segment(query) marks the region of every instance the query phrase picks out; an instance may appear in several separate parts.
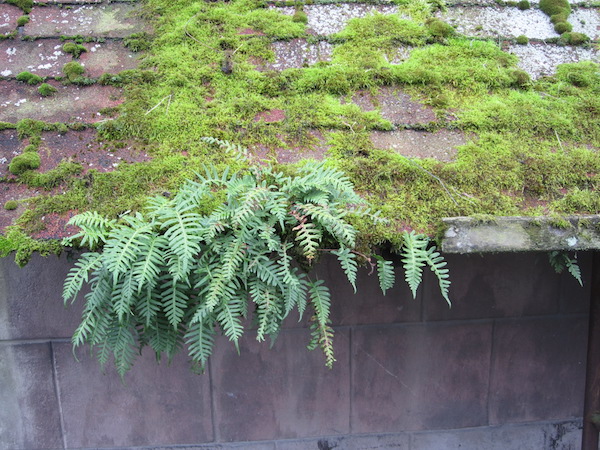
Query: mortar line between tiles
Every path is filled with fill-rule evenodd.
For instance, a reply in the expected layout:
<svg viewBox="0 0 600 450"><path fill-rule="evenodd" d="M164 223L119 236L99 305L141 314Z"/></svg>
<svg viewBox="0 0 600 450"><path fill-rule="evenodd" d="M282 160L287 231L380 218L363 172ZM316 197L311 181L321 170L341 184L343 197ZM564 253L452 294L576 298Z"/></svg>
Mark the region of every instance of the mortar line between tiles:
<svg viewBox="0 0 600 450"><path fill-rule="evenodd" d="M214 376L213 361L209 359L208 364L209 386L210 396L210 400L211 420L213 439L214 442L220 442L220 435L218 427L216 421L217 421L216 408L216 403L214 381Z"/></svg>
<svg viewBox="0 0 600 450"><path fill-rule="evenodd" d="M67 448L65 428L63 412L61 397L61 393L57 370L56 357L55 352L54 345L52 341L49 342L51 353L51 358L54 387L55 395L56 395L60 421L61 437L64 449Z"/></svg>

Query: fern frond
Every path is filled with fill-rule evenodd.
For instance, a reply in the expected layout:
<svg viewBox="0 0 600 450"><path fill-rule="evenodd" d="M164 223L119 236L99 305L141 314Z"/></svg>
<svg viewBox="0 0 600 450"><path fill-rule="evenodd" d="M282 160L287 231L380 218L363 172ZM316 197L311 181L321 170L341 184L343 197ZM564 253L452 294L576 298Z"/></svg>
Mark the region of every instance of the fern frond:
<svg viewBox="0 0 600 450"><path fill-rule="evenodd" d="M161 308L162 300L162 295L155 295L154 289L149 286L145 287L143 292L138 292L138 298L135 309L141 320L140 321L148 328L152 322Z"/></svg>
<svg viewBox="0 0 600 450"><path fill-rule="evenodd" d="M449 270L445 267L447 263L441 255L436 251L436 247L433 246L427 250L427 258L426 260L431 270L436 276L438 280L440 291L449 306L451 306L451 302L449 298L449 289L450 285L449 274Z"/></svg>
<svg viewBox="0 0 600 450"><path fill-rule="evenodd" d="M111 329L106 337L109 347L113 350L114 362L118 374L123 378L126 372L130 369L134 362L137 354L136 347L136 340L129 325L130 324L115 324Z"/></svg>
<svg viewBox="0 0 600 450"><path fill-rule="evenodd" d="M309 287L309 291L310 301L314 308L317 320L322 325L327 324L329 320L330 304L330 293L328 288L324 284L323 280L318 280L314 282L312 281L308 281Z"/></svg>
<svg viewBox="0 0 600 450"><path fill-rule="evenodd" d="M83 253L69 272L65 280L63 287L63 300L65 304L70 299L74 300L81 289L84 282L88 283L89 274L91 271L101 268L103 255L100 253L93 252Z"/></svg>
<svg viewBox="0 0 600 450"><path fill-rule="evenodd" d="M333 343L334 329L327 324L321 324L314 316L310 327L311 335L311 339L306 347L311 351L319 347L324 353L326 360L326 366L331 369L335 361Z"/></svg>
<svg viewBox="0 0 600 450"><path fill-rule="evenodd" d="M193 324L189 327L187 332L184 337L185 342L188 348L188 352L193 361L200 363L202 368L204 368L212 352L214 344L214 319L209 318L205 321L200 321Z"/></svg>
<svg viewBox="0 0 600 450"><path fill-rule="evenodd" d="M185 284L176 278L172 278L163 283L161 287L163 293L162 295L163 309L168 320L172 327L176 329L182 320L187 307L187 301L189 294L187 293Z"/></svg>
<svg viewBox="0 0 600 450"><path fill-rule="evenodd" d="M308 222L308 223L297 225L297 234L295 240L299 242L301 252L309 261L315 258L318 249L322 238L322 234L320 230L316 228L313 223Z"/></svg>
<svg viewBox="0 0 600 450"><path fill-rule="evenodd" d="M568 272L576 279L581 286L583 286L583 280L582 282L581 272L578 264L576 258L572 259L569 256L566 252L558 251L551 251L548 255L550 264L554 269L557 273L562 273L565 268L567 268Z"/></svg>
<svg viewBox="0 0 600 450"><path fill-rule="evenodd" d="M116 226L116 220L105 218L95 211L86 211L71 218L67 224L80 227L81 231L72 236L63 239L63 245L70 246L74 240L81 238L81 247L95 248L99 242L105 242L110 232Z"/></svg>
<svg viewBox="0 0 600 450"><path fill-rule="evenodd" d="M312 217L314 222L316 222L322 226L339 242L348 247L354 247L357 230L350 224L344 221L343 218L347 213L342 210L338 210L334 207L323 207L319 205L307 204L299 204L295 206L302 214Z"/></svg>
<svg viewBox="0 0 600 450"><path fill-rule="evenodd" d="M402 261L405 272L405 277L414 298L416 298L416 292L422 280L423 267L426 263L428 256L426 249L428 244L428 240L417 234L413 231L403 233L403 243L404 243L401 254L403 257Z"/></svg>
<svg viewBox="0 0 600 450"><path fill-rule="evenodd" d="M138 295L144 288L153 289L159 277L160 272L165 266L165 261L164 257L168 244L167 239L161 235L155 234L150 236L142 242L142 248L140 248L140 257L133 265L132 272L132 276L137 289Z"/></svg>
<svg viewBox="0 0 600 450"><path fill-rule="evenodd" d="M387 290L391 289L394 285L395 281L395 277L393 263L384 259L378 255L374 255L377 262L377 268L378 276L380 287L385 296Z"/></svg>
<svg viewBox="0 0 600 450"><path fill-rule="evenodd" d="M337 256L340 264L353 288L356 294L356 290L357 264L355 259L355 255L348 247L343 247L338 250L331 252Z"/></svg>
<svg viewBox="0 0 600 450"><path fill-rule="evenodd" d="M216 145L225 150L233 156L239 161L248 161L249 157L248 150L238 144L234 144L224 140L220 140L213 137L201 137L200 140L207 143L212 145Z"/></svg>
<svg viewBox="0 0 600 450"><path fill-rule="evenodd" d="M127 273L113 289L113 298L112 302L113 310L117 316L119 322L123 322L124 316L131 314L131 307L134 302L133 296L134 292L132 272Z"/></svg>
<svg viewBox="0 0 600 450"><path fill-rule="evenodd" d="M227 301L222 302L215 310L216 318L226 336L235 344L236 348L239 352L238 342L243 333L243 327L241 323L241 318L243 315L245 299L239 296L235 296Z"/></svg>

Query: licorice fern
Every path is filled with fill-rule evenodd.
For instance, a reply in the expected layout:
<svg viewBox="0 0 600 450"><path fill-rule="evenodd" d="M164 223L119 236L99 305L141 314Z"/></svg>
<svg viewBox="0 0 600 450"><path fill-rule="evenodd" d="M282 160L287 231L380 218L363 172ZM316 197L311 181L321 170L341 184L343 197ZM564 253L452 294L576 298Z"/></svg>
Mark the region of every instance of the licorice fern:
<svg viewBox="0 0 600 450"><path fill-rule="evenodd" d="M330 323L331 295L322 280L312 279L300 268L309 266L323 252L334 253L355 291L358 263L364 260L376 268L383 293L393 287L395 277L392 263L377 255L375 263L355 250L357 231L346 219L349 214L381 221L377 214L371 214L349 180L337 170L317 162L305 164L296 176L282 175L268 165L256 166L246 172L220 173L210 166L195 180L188 180L172 198L151 197L144 211L109 220L92 212L73 217L69 223L80 226L80 232L64 241L64 245L104 246L83 255L66 277L63 296L65 302L74 300L85 283L90 285L81 322L72 339L74 347L86 343L97 348L97 356L103 366L112 358L121 377L130 369L142 346L151 346L159 359L164 353L169 359L185 348L195 369L203 370L213 349L216 333L222 333L237 346L244 332L244 320L251 313L256 327L258 341L276 337L285 318L296 308L301 319L306 310L312 311L310 348L321 347L329 367L334 363L333 342L334 331ZM423 236L406 233L403 254L407 280L414 294L420 281L423 267L428 264L438 277L443 296L447 299L447 270L441 257ZM243 148L222 141L207 139L242 158L247 154ZM225 201L208 213L201 213L207 204L213 204L218 191L224 192Z"/></svg>

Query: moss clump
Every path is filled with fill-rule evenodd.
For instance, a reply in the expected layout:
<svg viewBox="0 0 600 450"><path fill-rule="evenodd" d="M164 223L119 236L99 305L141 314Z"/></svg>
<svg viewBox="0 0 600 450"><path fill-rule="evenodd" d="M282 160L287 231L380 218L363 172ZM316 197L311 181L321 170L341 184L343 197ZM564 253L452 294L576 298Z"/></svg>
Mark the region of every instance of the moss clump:
<svg viewBox="0 0 600 450"><path fill-rule="evenodd" d="M561 40L570 45L581 45L589 42L590 38L586 35L582 33L576 32L566 32L561 35Z"/></svg>
<svg viewBox="0 0 600 450"><path fill-rule="evenodd" d="M296 9L293 16L292 17L293 22L301 23L306 24L308 21L308 17L306 13L304 12L302 8L296 8Z"/></svg>
<svg viewBox="0 0 600 450"><path fill-rule="evenodd" d="M600 73L598 70L598 65L590 61L564 64L558 66L556 75L557 79L571 84L577 87L586 88L590 88L600 89Z"/></svg>
<svg viewBox="0 0 600 450"><path fill-rule="evenodd" d="M0 122L0 131L8 129L16 129L16 125L8 122Z"/></svg>
<svg viewBox="0 0 600 450"><path fill-rule="evenodd" d="M16 264L21 267L25 266L30 259L33 253L37 252L42 256L47 256L51 254L59 254L63 251L59 240L37 241L28 236L16 226L10 226L5 229L5 234L0 236L0 257L5 257L14 252Z"/></svg>
<svg viewBox="0 0 600 450"><path fill-rule="evenodd" d="M570 13L562 12L561 13L555 14L550 17L551 21L552 24L556 24L562 22L567 22L569 14Z"/></svg>
<svg viewBox="0 0 600 450"><path fill-rule="evenodd" d="M554 26L554 30L559 34L561 34L572 31L572 26L570 23L566 22L557 22Z"/></svg>
<svg viewBox="0 0 600 450"><path fill-rule="evenodd" d="M13 158L9 165L9 171L14 175L19 175L23 173L28 170L38 169L41 163L39 154L34 152L28 152L17 156Z"/></svg>
<svg viewBox="0 0 600 450"><path fill-rule="evenodd" d="M564 14L569 15L571 11L571 7L568 0L540 0L539 7L546 15L551 16L558 14Z"/></svg>
<svg viewBox="0 0 600 450"><path fill-rule="evenodd" d="M35 85L43 82L43 78L38 75L32 73L27 71L26 71L19 73L16 77L17 81L24 82L31 85Z"/></svg>
<svg viewBox="0 0 600 450"><path fill-rule="evenodd" d="M17 209L18 205L18 202L14 200L10 200L6 202L5 201L4 208L6 210L13 210Z"/></svg>
<svg viewBox="0 0 600 450"><path fill-rule="evenodd" d="M83 45L72 42L68 42L63 45L62 50L64 52L70 54L75 58L79 58L79 57L82 53L87 52L87 49Z"/></svg>
<svg viewBox="0 0 600 450"><path fill-rule="evenodd" d="M33 0L7 0L7 3L11 4L18 7L19 8L26 14L30 13L33 6Z"/></svg>
<svg viewBox="0 0 600 450"><path fill-rule="evenodd" d="M21 175L20 181L31 187L43 188L49 190L59 185L69 179L73 175L78 175L83 171L81 164L68 161L61 161L57 167L45 173L39 173L31 171Z"/></svg>
<svg viewBox="0 0 600 450"><path fill-rule="evenodd" d="M127 48L134 52L146 51L150 48L151 42L151 37L148 33L144 32L136 33L130 35L123 40L123 45Z"/></svg>
<svg viewBox="0 0 600 450"><path fill-rule="evenodd" d="M47 83L42 83L38 88L38 92L41 96L46 97L50 96L57 92L57 88Z"/></svg>
<svg viewBox="0 0 600 450"><path fill-rule="evenodd" d="M517 6L519 9L520 10L527 10L531 8L530 2L527 0L522 0L518 2Z"/></svg>
<svg viewBox="0 0 600 450"><path fill-rule="evenodd" d="M431 36L436 40L450 37L455 35L455 29L449 24L437 18L430 18L425 23L428 31Z"/></svg>
<svg viewBox="0 0 600 450"><path fill-rule="evenodd" d="M33 152L37 152L39 144L39 142L36 146L36 144L31 144L27 145L23 150L23 153Z"/></svg>
<svg viewBox="0 0 600 450"><path fill-rule="evenodd" d="M24 16L20 16L17 20L17 25L18 27L22 27L28 23L29 23L30 19L28 15L22 15Z"/></svg>
<svg viewBox="0 0 600 450"><path fill-rule="evenodd" d="M516 38L516 43L519 45L526 45L530 42L529 41L528 37L524 35L521 35Z"/></svg>
<svg viewBox="0 0 600 450"><path fill-rule="evenodd" d="M83 73L85 72L85 69L80 63L73 61L65 64L62 69L63 72L69 81L73 82L78 80L78 79L82 78Z"/></svg>

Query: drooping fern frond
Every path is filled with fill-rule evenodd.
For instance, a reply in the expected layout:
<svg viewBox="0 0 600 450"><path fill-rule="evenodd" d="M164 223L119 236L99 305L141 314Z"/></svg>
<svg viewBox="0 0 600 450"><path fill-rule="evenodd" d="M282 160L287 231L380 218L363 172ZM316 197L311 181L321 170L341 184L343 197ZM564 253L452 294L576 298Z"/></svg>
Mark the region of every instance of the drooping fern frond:
<svg viewBox="0 0 600 450"><path fill-rule="evenodd" d="M185 348L193 367L203 370L213 349L216 334L220 332L238 347L247 317L251 315L260 341L277 336L286 317L295 309L301 321L306 310L312 310L310 348L321 348L329 367L335 362L333 345L334 331L330 322L331 294L322 280L310 280L306 273L322 253L333 253L356 292L359 256L370 262L369 256L357 252L357 231L347 217L379 221L377 213L372 213L353 189L351 181L340 171L320 162L306 164L294 175L277 173L268 164L238 172L207 167L193 180L187 180L172 198L150 197L144 211L121 216L118 220L106 219L95 213L85 213L70 220L82 230L64 242L67 246L79 242L90 247L102 247L96 252L84 253L66 277L63 294L64 300L74 299L87 283L91 291L86 294L81 322L72 339L74 347L85 344L97 348L97 357L102 365L113 359L118 372L122 375L130 368L142 347L150 346L159 361L164 353L169 359ZM402 253L407 282L415 296L426 264L438 278L443 297L448 300L448 275L444 260L424 236L406 232ZM384 293L394 285L393 263L376 256L379 283ZM204 140L246 159L247 152L239 146L215 139ZM224 199L220 205L214 205L216 197Z"/></svg>
<svg viewBox="0 0 600 450"><path fill-rule="evenodd" d="M564 271L565 267L571 275L576 279L581 287L583 284L580 267L577 262L576 254L574 258L569 257L568 253L559 251L551 251L548 255L550 264L558 274Z"/></svg>

